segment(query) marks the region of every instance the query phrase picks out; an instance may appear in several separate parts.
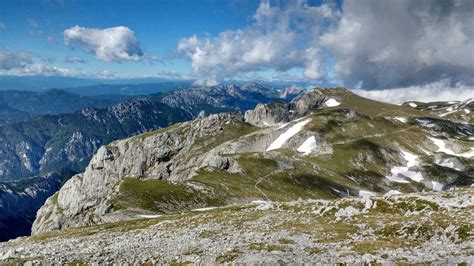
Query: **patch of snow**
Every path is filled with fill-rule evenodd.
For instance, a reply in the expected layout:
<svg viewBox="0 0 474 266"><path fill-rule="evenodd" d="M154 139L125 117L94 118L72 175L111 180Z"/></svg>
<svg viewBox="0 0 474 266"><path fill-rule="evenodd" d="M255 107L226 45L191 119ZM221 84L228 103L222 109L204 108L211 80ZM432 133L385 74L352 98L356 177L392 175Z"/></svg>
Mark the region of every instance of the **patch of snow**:
<svg viewBox="0 0 474 266"><path fill-rule="evenodd" d="M458 102L456 101L449 101L448 104L456 104Z"/></svg>
<svg viewBox="0 0 474 266"><path fill-rule="evenodd" d="M472 147L471 150L467 152L465 152L461 154L459 154L459 156L467 158L471 158L474 157L474 150Z"/></svg>
<svg viewBox="0 0 474 266"><path fill-rule="evenodd" d="M454 110L453 107L450 107L446 109L448 112L452 112Z"/></svg>
<svg viewBox="0 0 474 266"><path fill-rule="evenodd" d="M412 102L411 102L409 103L408 103L410 107L416 108L417 106L418 105Z"/></svg>
<svg viewBox="0 0 474 266"><path fill-rule="evenodd" d="M398 195L402 194L400 191L396 190L391 190L387 192L386 191L385 195Z"/></svg>
<svg viewBox="0 0 474 266"><path fill-rule="evenodd" d="M428 137L438 148L437 152L442 152L451 155L455 155L454 151L450 150L451 149L446 148L446 143L441 139L434 138Z"/></svg>
<svg viewBox="0 0 474 266"><path fill-rule="evenodd" d="M337 100L330 98L332 99L327 100L325 103L326 106L329 107L335 107L340 105L340 101L339 103Z"/></svg>
<svg viewBox="0 0 474 266"><path fill-rule="evenodd" d="M360 190L358 192L359 197L369 197L374 196L377 194L375 193L370 191Z"/></svg>
<svg viewBox="0 0 474 266"><path fill-rule="evenodd" d="M157 218L161 216L162 215L137 215L138 217L150 219Z"/></svg>
<svg viewBox="0 0 474 266"><path fill-rule="evenodd" d="M301 122L299 122L291 127L284 133L279 136L267 149L267 151L275 150L281 148L284 144L285 142L298 133L303 129L303 127L311 121L311 119L308 119Z"/></svg>
<svg viewBox="0 0 474 266"><path fill-rule="evenodd" d="M470 112L470 110L468 109L464 109L464 112L467 114L471 113Z"/></svg>
<svg viewBox="0 0 474 266"><path fill-rule="evenodd" d="M416 120L420 125L424 127L431 128L435 126L436 124L430 121L431 120L420 119L416 119Z"/></svg>
<svg viewBox="0 0 474 266"><path fill-rule="evenodd" d="M406 123L407 122L407 118L403 117L394 117L394 119L403 123Z"/></svg>
<svg viewBox="0 0 474 266"><path fill-rule="evenodd" d="M205 207L203 208L199 208L191 210L193 211L200 212L207 211L219 208L217 207Z"/></svg>
<svg viewBox="0 0 474 266"><path fill-rule="evenodd" d="M438 115L439 117L443 117L456 112L459 110L452 110L450 111L449 111L445 113Z"/></svg>
<svg viewBox="0 0 474 266"><path fill-rule="evenodd" d="M431 181L432 185L432 189L436 191L443 191L443 189L444 185L440 183L435 181Z"/></svg>
<svg viewBox="0 0 474 266"><path fill-rule="evenodd" d="M254 200L256 201L252 201L251 204L259 205L267 203L267 201L261 200Z"/></svg>
<svg viewBox="0 0 474 266"><path fill-rule="evenodd" d="M316 139L314 136L311 136L305 140L297 149L297 151L302 153L305 155L309 155L317 146Z"/></svg>
<svg viewBox="0 0 474 266"><path fill-rule="evenodd" d="M271 125L264 121L263 120L263 124L268 127L272 126Z"/></svg>
<svg viewBox="0 0 474 266"><path fill-rule="evenodd" d="M401 175L411 179L412 180L416 182L419 182L423 180L423 175L419 172L408 170L412 167L418 166L419 164L418 160L418 156L409 152L402 150L401 151L403 157L407 162L406 166L400 166L392 167L390 176L385 177L391 181L401 183L409 183L409 181L403 178L399 177L399 175Z"/></svg>

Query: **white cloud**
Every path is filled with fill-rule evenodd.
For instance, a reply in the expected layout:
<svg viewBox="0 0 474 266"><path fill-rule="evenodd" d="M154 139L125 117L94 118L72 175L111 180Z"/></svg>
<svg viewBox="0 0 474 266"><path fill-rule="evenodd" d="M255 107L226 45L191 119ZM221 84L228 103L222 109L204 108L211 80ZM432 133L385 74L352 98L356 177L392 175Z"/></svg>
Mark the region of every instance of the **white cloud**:
<svg viewBox="0 0 474 266"><path fill-rule="evenodd" d="M232 78L249 72L272 70L284 72L294 68L301 69L305 79L310 80L342 81L346 87L354 87L358 85L365 89L398 88L434 83L445 78L452 82L446 87L454 87L460 82L464 84L474 84L474 19L472 13L474 9L474 0L444 0L414 1L408 0L390 1L368 0L345 0L340 10L330 3L312 7L307 0L271 2L262 0L253 17L253 22L246 27L222 32L216 36L193 36L180 40L176 50L191 61L194 73L198 76L214 79ZM327 67L334 68L326 74Z"/></svg>
<svg viewBox="0 0 474 266"><path fill-rule="evenodd" d="M107 71L93 72L87 72L80 69L70 69L52 65L55 61L55 59L38 55L32 55L31 53L23 51L17 52L11 52L7 50L0 50L0 76L4 75L23 76L32 76L36 75L41 76L54 76L77 77L111 77L111 73Z"/></svg>
<svg viewBox="0 0 474 266"><path fill-rule="evenodd" d="M212 80L232 77L238 74L269 69L284 71L297 67L303 68L305 77L309 79L320 79L325 75L319 55L319 49L313 39L317 38L321 31L320 25L324 22L336 18L338 14L327 5L311 6L304 1L289 2L281 6L273 6L267 1L262 1L255 14L253 23L246 28L222 32L216 37L199 37L195 35L188 38L181 39L177 47L177 52L185 56L191 61L193 71L198 75L208 77Z"/></svg>
<svg viewBox="0 0 474 266"><path fill-rule="evenodd" d="M0 70L9 70L17 68L21 68L32 63L32 59L30 53L24 52L18 52L0 51Z"/></svg>
<svg viewBox="0 0 474 266"><path fill-rule="evenodd" d="M6 30L6 26L5 23L1 22L0 23L0 31L5 31Z"/></svg>
<svg viewBox="0 0 474 266"><path fill-rule="evenodd" d="M117 62L128 61L140 61L144 58L144 54L135 36L134 32L127 27L121 26L103 29L87 28L75 26L64 31L63 35L66 46L75 43L82 45L85 51L95 55L97 59L109 62L113 61Z"/></svg>
<svg viewBox="0 0 474 266"><path fill-rule="evenodd" d="M452 82L449 87L460 81L474 83L473 73L474 67L474 17L471 13L474 9L474 0L446 0L416 1L402 0L394 1L362 0L358 1L348 0L343 3L341 20L328 32L323 35L320 40L321 46L328 50L335 60L335 71L348 87L361 82L363 88L392 88L431 83L444 78L450 78Z"/></svg>
<svg viewBox="0 0 474 266"><path fill-rule="evenodd" d="M66 56L64 61L71 64L75 64L80 63L78 64L83 64L87 63L83 58L75 56Z"/></svg>
<svg viewBox="0 0 474 266"><path fill-rule="evenodd" d="M384 102L387 102L396 104L400 104L404 102L411 101L431 102L436 101L460 101L472 98L474 98L474 86L470 85L465 85L461 83L458 83L451 87L451 81L448 79L441 80L423 85L414 85L409 87L378 90L352 90L357 94L361 96Z"/></svg>

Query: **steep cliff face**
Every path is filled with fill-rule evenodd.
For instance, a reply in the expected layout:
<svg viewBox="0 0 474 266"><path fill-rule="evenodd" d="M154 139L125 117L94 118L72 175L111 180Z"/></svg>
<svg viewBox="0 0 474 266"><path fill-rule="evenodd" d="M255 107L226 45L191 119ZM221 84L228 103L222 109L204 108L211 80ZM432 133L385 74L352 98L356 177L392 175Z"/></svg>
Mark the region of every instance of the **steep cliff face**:
<svg viewBox="0 0 474 266"><path fill-rule="evenodd" d="M219 156L215 156L211 151L204 150L199 154L198 142L206 143L206 139L219 138L224 130L237 129L247 132L245 127L252 128L243 122L239 113L223 113L176 125L167 130L152 132L132 138L114 142L109 145L100 148L89 164L84 173L75 176L65 183L61 190L47 201L44 207L38 213L38 217L32 228L33 233L44 231L107 222L124 219L123 215L108 215L112 210L113 206L111 200L118 191L120 183L125 177L133 177L139 179L164 179L172 181L185 180L196 174L196 170L203 165L214 167L218 167L232 171L239 167L230 160L226 160Z"/></svg>
<svg viewBox="0 0 474 266"><path fill-rule="evenodd" d="M281 201L302 198L330 198L382 194L394 194L427 190L444 190L454 186L472 185L474 147L470 138L465 132L472 131L472 126L439 119L427 113L409 107L386 104L362 98L344 89L318 89L305 94L288 104L281 103L258 106L245 114L245 119L238 113L213 115L123 140L101 147L90 163L85 172L70 179L40 210L33 226L33 233L142 217L148 215L180 212L197 208L263 200Z"/></svg>

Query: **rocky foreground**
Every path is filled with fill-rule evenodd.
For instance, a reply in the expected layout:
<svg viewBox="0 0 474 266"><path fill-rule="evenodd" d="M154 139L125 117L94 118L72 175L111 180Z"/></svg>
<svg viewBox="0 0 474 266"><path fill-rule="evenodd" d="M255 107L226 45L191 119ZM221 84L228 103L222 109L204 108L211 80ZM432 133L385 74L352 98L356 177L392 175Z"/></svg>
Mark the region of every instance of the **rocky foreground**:
<svg viewBox="0 0 474 266"><path fill-rule="evenodd" d="M111 262L120 263L202 263L314 263L352 263L356 262L401 263L437 263L441 264L474 263L474 186L453 191L417 193L376 197L346 198L335 200L303 200L287 202L255 202L251 204L212 208L198 209L188 212L160 216L144 215L135 220L45 233L0 244L0 263L34 262L53 263Z"/></svg>

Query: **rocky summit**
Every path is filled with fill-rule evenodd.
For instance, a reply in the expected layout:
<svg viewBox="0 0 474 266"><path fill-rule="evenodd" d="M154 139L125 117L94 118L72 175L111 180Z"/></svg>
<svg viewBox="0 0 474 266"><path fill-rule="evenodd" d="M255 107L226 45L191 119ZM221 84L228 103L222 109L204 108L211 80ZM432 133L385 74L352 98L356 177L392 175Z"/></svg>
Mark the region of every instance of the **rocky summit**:
<svg viewBox="0 0 474 266"><path fill-rule="evenodd" d="M257 105L253 110L210 115L113 142L99 148L84 172L71 177L39 210L32 228L33 237L17 239L0 245L0 258L8 262L27 261L55 263L77 262L180 263L274 263L297 262L305 263L398 262L459 262L473 263L473 226L472 222L474 165L473 125L459 119L472 119L472 104L460 104L463 117L449 116L409 104L392 105L363 98L344 88L318 88L296 95L291 101Z"/></svg>

